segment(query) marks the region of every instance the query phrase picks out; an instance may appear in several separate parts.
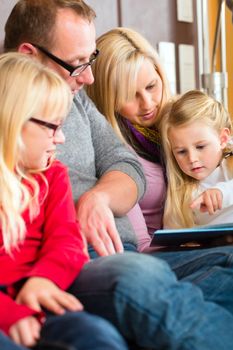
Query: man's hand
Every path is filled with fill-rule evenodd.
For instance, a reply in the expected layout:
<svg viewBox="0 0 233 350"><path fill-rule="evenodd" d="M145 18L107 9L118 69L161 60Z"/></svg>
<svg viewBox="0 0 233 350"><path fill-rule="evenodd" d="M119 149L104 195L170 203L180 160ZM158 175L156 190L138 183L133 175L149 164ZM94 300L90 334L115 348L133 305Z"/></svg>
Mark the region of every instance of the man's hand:
<svg viewBox="0 0 233 350"><path fill-rule="evenodd" d="M104 195L100 193L90 190L82 195L79 200L76 206L77 218L80 224L82 234L86 239L89 244L92 245L96 252L101 256L105 256L110 255L115 253L119 253L123 252L123 246L118 232L116 228L115 223L114 217L112 211L109 207Z"/></svg>
<svg viewBox="0 0 233 350"><path fill-rule="evenodd" d="M73 311L79 311L83 310L83 306L75 296L64 291L63 291L52 282L48 279L40 277L30 277L25 283L17 295L16 302L26 305L34 310L40 311L42 307L54 313L59 315L63 314L66 310Z"/></svg>
<svg viewBox="0 0 233 350"><path fill-rule="evenodd" d="M222 201L223 197L222 193L219 189L213 188L214 189L209 189L205 191L192 202L190 206L191 209L200 209L201 212L208 212L211 216L217 210L223 209L222 208Z"/></svg>
<svg viewBox="0 0 233 350"><path fill-rule="evenodd" d="M10 327L9 331L9 335L10 337L16 344L28 347L34 346L37 342L40 336L41 325L38 320L34 317L33 316L29 316L22 319L21 319Z"/></svg>

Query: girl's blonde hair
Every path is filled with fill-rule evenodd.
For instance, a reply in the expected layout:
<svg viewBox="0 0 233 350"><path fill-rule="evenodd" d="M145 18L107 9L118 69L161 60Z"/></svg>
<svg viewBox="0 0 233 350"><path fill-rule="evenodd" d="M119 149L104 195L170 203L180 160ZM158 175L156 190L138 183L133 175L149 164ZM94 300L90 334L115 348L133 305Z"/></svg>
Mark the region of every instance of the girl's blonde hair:
<svg viewBox="0 0 233 350"><path fill-rule="evenodd" d="M22 136L22 130L26 122L33 116L38 116L38 113L44 113L47 121L54 121L58 119L64 119L67 114L71 104L72 96L68 85L55 73L30 57L19 53L7 53L0 56L0 169L0 219L4 246L6 251L10 252L12 247L17 247L18 243L24 239L26 229L22 214L28 208L31 218L38 212L39 208L38 195L39 191L39 187L32 173L41 173L44 169L25 169L20 161L24 147ZM24 182L29 183L27 187Z"/></svg>
<svg viewBox="0 0 233 350"><path fill-rule="evenodd" d="M177 163L172 151L171 145L169 141L168 135L170 128L178 127L198 122L204 123L218 132L219 134L223 128L228 128L232 134L232 123L229 115L220 102L217 101L199 90L194 90L186 93L179 98L168 103L164 108L161 114L161 120L160 127L164 152L165 152L167 177L168 184L166 206L165 204L164 221L169 227L178 228L191 227L195 225L193 213L189 206L192 199L192 193L200 181L194 179L183 173ZM233 170L232 156L227 159L229 171Z"/></svg>
<svg viewBox="0 0 233 350"><path fill-rule="evenodd" d="M150 60L161 79L163 88L161 106L165 103L170 95L169 86L157 52L149 43L146 39L137 32L128 28L120 27L109 31L101 36L97 40L97 47L100 51L100 55L93 65L93 72L95 79L94 83L86 88L88 94L94 102L99 110L111 124L120 138L125 142L125 125L122 121L122 117L118 114L124 104L133 99L136 93L136 81L138 73L145 59Z"/></svg>

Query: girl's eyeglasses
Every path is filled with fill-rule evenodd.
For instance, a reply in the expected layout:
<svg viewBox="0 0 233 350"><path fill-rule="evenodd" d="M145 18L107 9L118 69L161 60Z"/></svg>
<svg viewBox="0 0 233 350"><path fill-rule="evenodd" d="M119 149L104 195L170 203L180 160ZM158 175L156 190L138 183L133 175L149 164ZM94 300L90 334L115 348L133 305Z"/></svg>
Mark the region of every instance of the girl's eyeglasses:
<svg viewBox="0 0 233 350"><path fill-rule="evenodd" d="M50 137L54 137L56 134L57 133L61 130L62 126L62 124L59 124L59 125L44 121L43 120L32 117L29 120L37 124L45 127L49 129L53 130L52 136Z"/></svg>

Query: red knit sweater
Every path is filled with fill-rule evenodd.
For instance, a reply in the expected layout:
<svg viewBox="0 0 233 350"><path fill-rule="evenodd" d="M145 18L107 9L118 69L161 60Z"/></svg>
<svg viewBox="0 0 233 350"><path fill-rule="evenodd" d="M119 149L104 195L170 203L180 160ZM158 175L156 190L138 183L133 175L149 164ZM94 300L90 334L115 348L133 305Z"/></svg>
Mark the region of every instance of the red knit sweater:
<svg viewBox="0 0 233 350"><path fill-rule="evenodd" d="M84 246L76 219L75 210L73 202L71 188L66 167L56 160L53 164L44 174L48 182L48 192L46 198L41 205L39 215L30 223L28 210L24 214L27 230L25 241L19 245L19 249L14 249L11 256L4 251L1 234L0 237L0 286L6 287L5 292L0 292L0 330L7 333L11 325L20 319L37 313L33 310L25 306L17 304L14 300L17 294L18 286L23 279L33 276L48 278L64 290L68 288L79 273L88 258L84 251ZM36 175L40 188L40 198L44 198L45 191L47 190L44 182L40 176Z"/></svg>

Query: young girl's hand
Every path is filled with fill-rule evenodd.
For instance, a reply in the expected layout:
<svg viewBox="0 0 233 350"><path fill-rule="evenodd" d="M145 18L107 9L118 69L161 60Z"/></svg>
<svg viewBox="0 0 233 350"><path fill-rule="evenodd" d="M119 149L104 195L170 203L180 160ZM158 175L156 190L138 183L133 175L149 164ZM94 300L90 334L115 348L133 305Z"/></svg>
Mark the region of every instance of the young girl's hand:
<svg viewBox="0 0 233 350"><path fill-rule="evenodd" d="M21 289L18 294L16 300L18 303L26 305L35 310L40 311L42 307L56 314L63 314L66 310L75 311L79 311L83 310L83 306L75 296L66 292L61 290L58 286L48 279L40 277L30 277L26 282Z"/></svg>
<svg viewBox="0 0 233 350"><path fill-rule="evenodd" d="M217 210L223 209L222 208L222 200L223 196L221 191L219 189L213 188L214 189L209 189L205 191L192 202L190 206L191 209L198 209L202 212L208 212L211 216Z"/></svg>
<svg viewBox="0 0 233 350"><path fill-rule="evenodd" d="M36 344L40 336L41 325L39 321L34 317L33 316L29 316L22 319L21 319L10 327L9 331L9 335L12 340L17 344L28 347L32 346Z"/></svg>

